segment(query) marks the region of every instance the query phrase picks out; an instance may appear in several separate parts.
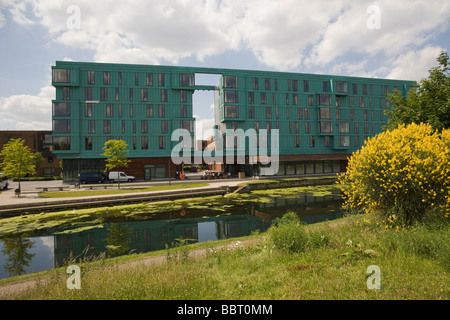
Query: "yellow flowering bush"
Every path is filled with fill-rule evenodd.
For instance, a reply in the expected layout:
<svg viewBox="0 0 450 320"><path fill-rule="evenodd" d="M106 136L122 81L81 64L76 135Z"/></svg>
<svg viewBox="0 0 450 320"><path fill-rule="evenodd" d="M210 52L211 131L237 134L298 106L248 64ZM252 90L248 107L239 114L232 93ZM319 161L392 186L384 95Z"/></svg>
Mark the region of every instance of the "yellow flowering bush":
<svg viewBox="0 0 450 320"><path fill-rule="evenodd" d="M339 175L338 181L344 194L344 208L351 210L363 210L367 213L380 212L385 216L395 215L400 221L408 223L422 219L427 212L434 211L448 218L450 213L450 130L436 131L428 124L413 124L403 125L391 131L386 131L366 141L365 145L351 156L348 167L346 172Z"/></svg>

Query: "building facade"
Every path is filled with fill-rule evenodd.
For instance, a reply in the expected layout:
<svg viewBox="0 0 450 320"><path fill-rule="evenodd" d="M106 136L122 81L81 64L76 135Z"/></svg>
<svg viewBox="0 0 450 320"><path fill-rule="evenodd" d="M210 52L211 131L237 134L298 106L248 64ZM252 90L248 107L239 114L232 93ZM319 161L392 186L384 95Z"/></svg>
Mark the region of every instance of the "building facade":
<svg viewBox="0 0 450 320"><path fill-rule="evenodd" d="M35 176L38 177L52 177L61 175L61 168L60 163L56 156L52 151L52 131L36 131L28 130L24 131L12 130L2 130L0 133L0 151L4 145L12 139L18 139L20 138L24 140L24 145L29 146L31 153L39 152L43 155L44 160L40 167L37 168Z"/></svg>
<svg viewBox="0 0 450 320"><path fill-rule="evenodd" d="M205 160L195 149L194 135L195 121L193 114L193 95L196 90L209 90L215 92L215 151L209 154L213 162L225 171L233 173L244 172L248 175L260 175L265 165L259 155L253 156L251 139L230 138L227 133L232 132L256 133L256 148L266 148L270 152L276 149L279 163L276 175L330 174L345 170L347 158L364 144L364 140L379 133L387 122L385 111L390 108L388 94L397 89L405 95L414 84L410 81L277 72L208 68L74 62L58 61L52 68L52 83L56 90L56 96L53 102L53 151L63 161L64 181L72 181L80 171L104 171L105 159L100 155L105 142L109 139L124 139L128 144L130 164L126 171L141 181L169 177L182 168L181 164L172 157L172 151L180 145L180 140L189 141L184 145L184 163ZM197 74L221 75L219 83L210 85L196 85L195 80ZM187 136L173 138L172 133L178 129L183 129ZM272 136L276 133L278 140L272 144Z"/></svg>

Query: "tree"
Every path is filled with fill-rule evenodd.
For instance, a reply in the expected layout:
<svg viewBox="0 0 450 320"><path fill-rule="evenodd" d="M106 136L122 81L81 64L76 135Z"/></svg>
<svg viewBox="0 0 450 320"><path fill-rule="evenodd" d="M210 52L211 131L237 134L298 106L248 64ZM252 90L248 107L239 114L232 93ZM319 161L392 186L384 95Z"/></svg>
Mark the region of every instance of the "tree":
<svg viewBox="0 0 450 320"><path fill-rule="evenodd" d="M450 129L445 129L440 132L433 129L430 124L413 124L401 125L396 129L386 131L368 140L362 148L353 154L349 161L347 171L338 177L344 194L344 207L351 210L362 211L369 213L378 213L386 217L394 215L400 221L404 223L412 223L421 219L432 213L448 218L450 214Z"/></svg>
<svg viewBox="0 0 450 320"><path fill-rule="evenodd" d="M388 124L388 129L395 129L399 124L422 123L428 123L435 129L440 130L450 128L450 60L447 52L442 51L437 60L439 66L432 68L429 72L429 77L421 80L417 87L411 89L406 98L398 91L388 96L393 107L392 110L387 112L390 117Z"/></svg>
<svg viewBox="0 0 450 320"><path fill-rule="evenodd" d="M7 143L4 146L0 154L3 160L0 166L4 174L18 180L19 197L20 193L21 185L20 187L21 178L28 174L35 174L35 165L33 162L33 153L31 152L29 147L24 145L24 140L20 138L18 139L12 139Z"/></svg>
<svg viewBox="0 0 450 320"><path fill-rule="evenodd" d="M106 161L106 165L105 172L108 170L112 170L117 169L120 173L120 168L127 167L130 161L126 157L128 154L128 146L125 141L121 140L107 140L103 148L104 153L100 155L107 157ZM120 189L120 180L118 177L118 189Z"/></svg>
<svg viewBox="0 0 450 320"><path fill-rule="evenodd" d="M45 159L40 152L35 152L33 155L33 161L32 159L34 166L35 164L35 169L36 171L44 164L45 160Z"/></svg>

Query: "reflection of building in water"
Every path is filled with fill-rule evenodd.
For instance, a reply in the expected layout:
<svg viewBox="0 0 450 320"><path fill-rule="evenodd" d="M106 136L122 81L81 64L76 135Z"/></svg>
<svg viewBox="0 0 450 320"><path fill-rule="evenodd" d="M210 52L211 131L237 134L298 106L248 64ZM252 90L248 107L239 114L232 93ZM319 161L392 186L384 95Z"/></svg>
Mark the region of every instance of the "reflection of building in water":
<svg viewBox="0 0 450 320"><path fill-rule="evenodd" d="M271 222L265 222L257 217L249 215L224 215L224 216L204 218L190 218L174 220L155 220L121 223L129 228L128 238L125 239L129 247L129 251L127 252L140 253L165 249L166 244L170 246L179 239L188 239L193 242L218 240L249 235L255 230L265 231L269 226ZM95 256L107 251L108 224L104 226L74 233L60 234L55 234L55 265L61 265L73 258L79 258ZM198 227L200 223L204 223L202 229ZM206 227L213 230L205 230ZM203 222L214 222L206 224Z"/></svg>

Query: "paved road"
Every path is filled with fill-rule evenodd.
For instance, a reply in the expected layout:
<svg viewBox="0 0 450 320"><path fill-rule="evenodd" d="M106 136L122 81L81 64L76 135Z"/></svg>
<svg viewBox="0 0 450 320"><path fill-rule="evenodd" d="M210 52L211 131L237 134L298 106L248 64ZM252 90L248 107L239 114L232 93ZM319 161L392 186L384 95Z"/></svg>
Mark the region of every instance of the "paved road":
<svg viewBox="0 0 450 320"><path fill-rule="evenodd" d="M12 182L7 190L3 191L0 195L0 206L20 204L40 202L44 202L62 200L57 198L53 199L40 198L36 192L41 191L35 188L44 187L57 187L61 186L68 187L68 189L73 191L80 190L72 183L64 183L60 180L53 180L51 181L29 181L21 182L21 188L22 192L20 198L16 197L14 190L19 187L17 182ZM251 181L257 178L239 179L224 179L202 180L197 176L191 176L186 180L179 180L171 179L170 184L176 184L199 183L205 182L211 185L205 188L227 186L231 187L246 181ZM170 181L166 180L160 180L158 181L138 181L130 183L126 182L121 183L121 188L127 188L141 186L141 187L157 185L168 185ZM81 190L89 190L84 187L91 185L96 186L99 184L90 184L81 186ZM104 183L112 188L116 187L117 183ZM74 198L65 198L69 200Z"/></svg>

